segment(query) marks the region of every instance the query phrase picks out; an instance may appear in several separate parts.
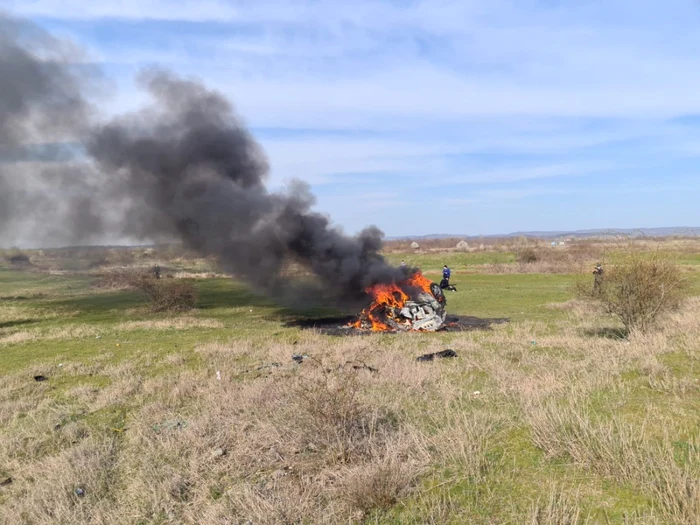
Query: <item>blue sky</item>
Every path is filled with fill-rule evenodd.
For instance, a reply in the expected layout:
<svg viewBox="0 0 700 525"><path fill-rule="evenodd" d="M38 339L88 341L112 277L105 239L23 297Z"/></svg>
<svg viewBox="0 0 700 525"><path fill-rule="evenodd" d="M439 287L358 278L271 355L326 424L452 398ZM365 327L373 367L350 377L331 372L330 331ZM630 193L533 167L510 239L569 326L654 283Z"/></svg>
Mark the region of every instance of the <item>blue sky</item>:
<svg viewBox="0 0 700 525"><path fill-rule="evenodd" d="M350 234L372 223L391 236L434 233L491 234L523 230L560 230L621 227L700 226L700 3L694 0L527 0L337 1L129 0L106 2L91 0L0 0L1 5L85 46L119 87L103 106L110 114L136 108L144 101L131 78L144 65L160 64L199 78L228 95L271 159L270 188L278 188L294 177L309 181L318 198L317 207Z"/></svg>

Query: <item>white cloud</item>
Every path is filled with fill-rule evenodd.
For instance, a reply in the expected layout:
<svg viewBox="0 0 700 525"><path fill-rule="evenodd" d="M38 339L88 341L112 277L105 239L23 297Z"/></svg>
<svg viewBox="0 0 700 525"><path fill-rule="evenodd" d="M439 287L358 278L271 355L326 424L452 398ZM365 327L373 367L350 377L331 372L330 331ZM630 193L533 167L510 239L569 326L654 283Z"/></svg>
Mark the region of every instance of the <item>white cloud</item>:
<svg viewBox="0 0 700 525"><path fill-rule="evenodd" d="M301 178L313 184L331 184L361 174L367 177L383 173L398 174L417 187L426 187L462 184L502 183L598 173L614 169L620 165L607 160L588 159L576 162L541 162L534 165L501 167L491 167L483 161L474 160L471 155L487 149L501 146L497 140L487 141L473 141L418 142L381 139L314 138L310 139L262 140L262 145L269 156L272 168L272 182L277 183L288 178ZM512 152L518 149L517 139L511 136L502 146L502 150ZM556 152L561 146L556 143L556 138L552 137L553 144L546 145L543 139L540 145L546 153ZM523 145L525 151L533 151L525 135ZM460 155L459 160L451 161L445 158L450 155ZM564 147L573 143L569 140L564 142Z"/></svg>
<svg viewBox="0 0 700 525"><path fill-rule="evenodd" d="M239 11L228 2L220 0L212 0L182 1L174 2L166 0L116 0L107 2L84 0L10 0L6 7L10 11L26 16L40 16L60 19L79 20L90 20L108 18L115 19L138 20L148 19L155 20L184 20L197 22L208 21L226 21L235 20L238 16Z"/></svg>
<svg viewBox="0 0 700 525"><path fill-rule="evenodd" d="M700 7L692 0L589 2L543 2L539 0L428 0L405 2L362 0L345 3L328 0L206 0L202 1L126 0L111 3L82 0L10 0L9 9L18 13L51 19L52 26L62 26L78 40L86 34L91 53L120 74L118 97L102 105L108 114L138 107L145 99L126 76L142 63L162 63L188 75L195 75L230 96L246 122L256 128L313 129L315 134L277 136L261 132L261 141L271 159L273 187L295 176L330 190L332 184L371 181L401 173L401 183L418 193L435 186L459 186L460 194L453 197L472 203L504 198L512 200L545 193L574 197L568 189L550 188L554 181L639 169L648 171L651 161L661 163L699 154L700 130L669 123L670 118L700 112L700 70L696 64L700 46ZM347 195L321 197L320 205L329 210L346 207L345 221L355 209L391 217L408 203L372 187L366 199L347 208ZM118 32L120 22L149 21L139 38L107 41L74 20L100 20ZM160 21L197 22L193 24L165 25L151 38L148 30ZM323 136L324 131L370 130L372 135L334 133ZM479 187L486 184L503 186L490 191Z"/></svg>
<svg viewBox="0 0 700 525"><path fill-rule="evenodd" d="M469 170L463 170L461 174L448 175L438 180L426 180L419 184L422 186L444 186L460 184L480 184L491 183L500 184L566 177L590 175L611 170L620 167L619 164L614 164L608 161L587 161L552 164L544 163L534 166L503 168L473 168Z"/></svg>
<svg viewBox="0 0 700 525"><path fill-rule="evenodd" d="M42 0L15 2L9 7L20 13L68 19L114 18L231 22L230 30L181 36L175 30L169 39L161 34L151 44L122 42L116 46L97 41L92 44L105 62L133 64L157 61L205 78L233 97L242 113L257 126L327 127L373 127L378 123L401 123L414 119L457 122L467 118L542 117L665 118L700 110L700 71L695 64L700 41L693 28L672 32L672 27L649 25L639 12L664 22L664 12L653 3L621 4L636 23L626 23L625 18L609 18L626 11L617 6L598 11L582 6L547 9L535 2L423 1L400 6L391 2L361 1L345 5L332 1L289 1L227 2L222 0L167 2L163 0L104 2ZM690 3L674 1L677 16L693 14Z"/></svg>
<svg viewBox="0 0 700 525"><path fill-rule="evenodd" d="M570 188L559 188L534 187L530 188L517 188L485 189L472 192L468 197L447 197L441 200L444 205L455 205L459 206L467 204L473 204L487 202L509 200L518 200L532 197L553 195L567 195L580 192L576 189Z"/></svg>

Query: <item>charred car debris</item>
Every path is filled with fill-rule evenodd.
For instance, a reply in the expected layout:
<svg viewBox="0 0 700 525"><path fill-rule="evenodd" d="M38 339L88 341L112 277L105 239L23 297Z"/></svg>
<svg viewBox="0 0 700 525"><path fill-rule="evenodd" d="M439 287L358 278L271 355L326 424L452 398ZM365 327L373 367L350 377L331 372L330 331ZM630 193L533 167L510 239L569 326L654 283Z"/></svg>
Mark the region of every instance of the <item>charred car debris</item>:
<svg viewBox="0 0 700 525"><path fill-rule="evenodd" d="M327 335L344 336L359 336L377 333L395 334L410 332L458 332L478 330L489 330L495 324L507 323L510 319L502 318L484 319L472 316L456 315L448 315L446 307L447 301L443 286L426 278L418 269L407 275L401 282L378 283L365 289L365 293L369 298L367 305L359 314L330 317L291 318L284 326L314 330Z"/></svg>
<svg viewBox="0 0 700 525"><path fill-rule="evenodd" d="M378 295L369 307L363 310L354 325L357 328L375 331L435 331L441 328L446 318L446 298L441 288L436 283L430 283L427 291L421 288L412 292L404 287Z"/></svg>
<svg viewBox="0 0 700 525"><path fill-rule="evenodd" d="M361 311L357 319L351 324L354 328L376 332L389 331L436 331L442 327L446 318L446 298L440 286L424 277L421 272L416 272L400 283L378 284L369 288L365 291L372 299L371 303Z"/></svg>

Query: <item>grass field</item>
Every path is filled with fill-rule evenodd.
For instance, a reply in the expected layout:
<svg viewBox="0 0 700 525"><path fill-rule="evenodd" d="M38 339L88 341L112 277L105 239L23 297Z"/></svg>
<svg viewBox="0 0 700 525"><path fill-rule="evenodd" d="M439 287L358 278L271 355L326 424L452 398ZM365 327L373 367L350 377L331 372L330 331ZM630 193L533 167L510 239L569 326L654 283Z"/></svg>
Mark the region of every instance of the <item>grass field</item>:
<svg viewBox="0 0 700 525"><path fill-rule="evenodd" d="M93 287L94 277L80 272L63 275L0 268L0 524L318 523L625 524L698 525L700 517L700 273L688 271L693 297L656 332L625 337L615 320L598 314L592 306L573 298L574 274L478 273L470 269L481 264L513 264L515 255L507 252L390 255L391 260L423 266L434 279L445 261L453 267L458 292L447 295L449 312L484 317L508 317L512 322L482 332L331 337L285 325L303 314L278 307L228 278L195 279L200 299L196 310L174 314L151 313L138 290L104 291ZM456 350L458 358L418 364L416 356L448 348ZM678 254L682 265L698 264L696 255ZM294 353L310 356L298 365L291 358Z"/></svg>

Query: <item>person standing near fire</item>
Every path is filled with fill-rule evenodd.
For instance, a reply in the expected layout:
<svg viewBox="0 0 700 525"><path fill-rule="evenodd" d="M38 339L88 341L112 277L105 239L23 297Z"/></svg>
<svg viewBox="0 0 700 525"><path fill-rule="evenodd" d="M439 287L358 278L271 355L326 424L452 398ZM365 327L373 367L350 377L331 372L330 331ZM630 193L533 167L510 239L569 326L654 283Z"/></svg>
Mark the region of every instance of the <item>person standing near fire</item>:
<svg viewBox="0 0 700 525"><path fill-rule="evenodd" d="M457 290L455 286L450 284L451 270L447 265L443 265L442 275L443 277L439 285L441 289L446 290L452 291L456 292Z"/></svg>
<svg viewBox="0 0 700 525"><path fill-rule="evenodd" d="M448 287L449 285L449 281L451 276L451 272L450 268L446 265L444 265L443 268L442 273L443 279Z"/></svg>
<svg viewBox="0 0 700 525"><path fill-rule="evenodd" d="M440 283L440 288L444 290L457 291L456 287L450 284L451 270L447 265L444 265L442 272L442 279Z"/></svg>

